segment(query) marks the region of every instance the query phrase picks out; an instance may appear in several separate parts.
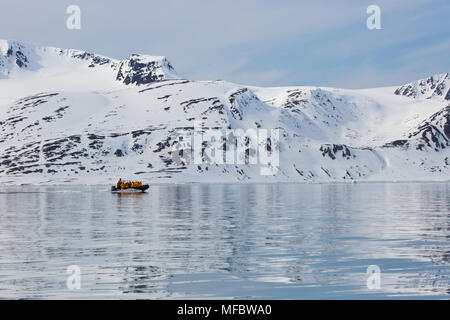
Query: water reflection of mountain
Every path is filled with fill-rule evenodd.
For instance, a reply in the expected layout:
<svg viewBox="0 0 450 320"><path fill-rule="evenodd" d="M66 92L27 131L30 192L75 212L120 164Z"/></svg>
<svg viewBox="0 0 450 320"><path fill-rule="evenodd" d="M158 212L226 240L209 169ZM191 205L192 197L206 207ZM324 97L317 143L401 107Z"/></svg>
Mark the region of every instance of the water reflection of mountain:
<svg viewBox="0 0 450 320"><path fill-rule="evenodd" d="M228 184L156 185L146 194L115 194L92 187L23 187L18 191L0 193L0 297L70 297L75 294L65 289L66 269L69 265L79 265L82 271L83 289L79 296L111 297L120 293L124 297L158 298L177 297L285 297L300 298L313 293L310 297L356 297L373 294L366 289L366 267L371 264L378 264L382 271L382 289L376 293L379 297L390 294L406 297L410 295L433 295L448 297L450 284L450 185L435 183L413 184L258 184L238 185Z"/></svg>

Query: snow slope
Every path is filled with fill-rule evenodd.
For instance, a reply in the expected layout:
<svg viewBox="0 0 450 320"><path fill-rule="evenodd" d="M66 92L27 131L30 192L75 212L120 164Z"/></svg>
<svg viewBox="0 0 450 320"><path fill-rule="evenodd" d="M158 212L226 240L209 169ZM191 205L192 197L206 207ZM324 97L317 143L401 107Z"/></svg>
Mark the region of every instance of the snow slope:
<svg viewBox="0 0 450 320"><path fill-rule="evenodd" d="M248 87L223 81L193 81L180 78L166 58L143 55L133 55L121 61L83 51L41 47L0 39L0 182L17 183L108 183L119 177L157 182L187 182L206 181L225 182L280 181L307 182L369 180L449 180L450 157L450 73L437 75L402 86L359 90L311 87L290 87L268 88ZM229 131L239 129L267 130L267 137L259 136L256 144L233 136L231 145L243 145L248 163L234 154L233 161L220 164L208 128L224 134L215 138L223 144L230 140ZM204 141L192 153L190 146L195 144L195 124L203 122ZM250 157L262 155L263 149L271 161L252 163ZM279 139L273 134L278 129Z"/></svg>

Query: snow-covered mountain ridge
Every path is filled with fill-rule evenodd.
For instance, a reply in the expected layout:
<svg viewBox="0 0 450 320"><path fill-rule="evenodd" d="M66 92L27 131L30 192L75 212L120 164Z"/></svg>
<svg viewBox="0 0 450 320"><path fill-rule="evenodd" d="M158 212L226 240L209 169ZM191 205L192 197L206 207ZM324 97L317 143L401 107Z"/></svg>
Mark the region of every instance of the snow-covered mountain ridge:
<svg viewBox="0 0 450 320"><path fill-rule="evenodd" d="M227 182L291 181L296 182L375 180L450 180L450 72L396 87L355 90L317 87L291 87L263 88L240 85L222 81L193 81L179 77L167 58L132 54L129 59L119 60L78 50L39 47L14 41L0 40L0 182L17 183L41 183L84 182L107 183L119 177L159 182L189 182L204 181ZM247 156L261 153L261 146L271 154L279 154L279 160L268 164L234 163L223 164L211 161L212 140L201 143L201 163L194 163L188 140L198 122L203 122L202 132L212 129L225 133L221 143L228 141L227 130L267 130L269 136L253 145L247 141L245 147ZM261 168L268 165L273 170L274 175L261 175ZM279 139L269 134L278 129Z"/></svg>
<svg viewBox="0 0 450 320"><path fill-rule="evenodd" d="M50 69L56 66L61 69L62 65L73 69L75 63L83 67L94 68L100 69L101 72L110 72L112 76L112 80L120 81L126 85L132 84L137 85L141 85L163 80L178 78L173 67L165 57L133 54L128 59L122 60L118 60L95 54L79 50L69 49L62 49L50 47L41 47L22 43L15 41L0 40L0 76L7 77L25 71L37 71L43 69Z"/></svg>

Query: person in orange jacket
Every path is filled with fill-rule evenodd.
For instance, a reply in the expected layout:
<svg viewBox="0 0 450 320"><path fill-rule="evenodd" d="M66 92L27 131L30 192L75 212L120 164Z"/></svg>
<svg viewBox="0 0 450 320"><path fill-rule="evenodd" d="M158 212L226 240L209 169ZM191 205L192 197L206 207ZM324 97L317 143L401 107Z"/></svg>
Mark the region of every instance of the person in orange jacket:
<svg viewBox="0 0 450 320"><path fill-rule="evenodd" d="M116 188L119 189L137 188L138 188L143 186L142 182L138 181L125 181L125 182L120 178L116 185Z"/></svg>

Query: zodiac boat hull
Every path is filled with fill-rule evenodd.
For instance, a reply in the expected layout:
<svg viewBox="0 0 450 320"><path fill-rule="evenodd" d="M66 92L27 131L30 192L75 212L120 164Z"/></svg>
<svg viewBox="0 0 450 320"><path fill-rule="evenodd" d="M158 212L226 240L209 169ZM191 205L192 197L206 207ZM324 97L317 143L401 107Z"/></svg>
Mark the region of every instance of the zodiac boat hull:
<svg viewBox="0 0 450 320"><path fill-rule="evenodd" d="M145 192L148 188L149 190L149 185L144 185L141 187L136 187L123 189L119 188L116 188L116 186L112 186L111 188L111 191L117 193L126 193L141 192Z"/></svg>

